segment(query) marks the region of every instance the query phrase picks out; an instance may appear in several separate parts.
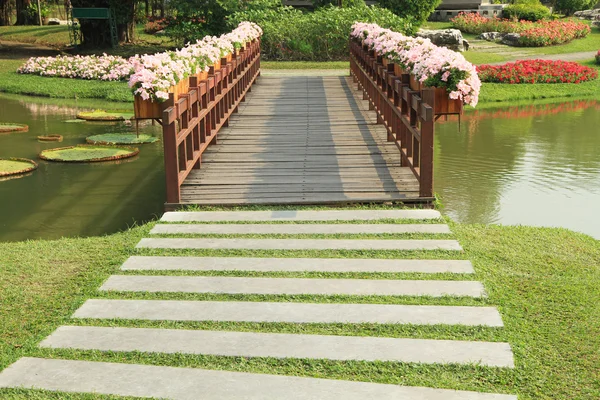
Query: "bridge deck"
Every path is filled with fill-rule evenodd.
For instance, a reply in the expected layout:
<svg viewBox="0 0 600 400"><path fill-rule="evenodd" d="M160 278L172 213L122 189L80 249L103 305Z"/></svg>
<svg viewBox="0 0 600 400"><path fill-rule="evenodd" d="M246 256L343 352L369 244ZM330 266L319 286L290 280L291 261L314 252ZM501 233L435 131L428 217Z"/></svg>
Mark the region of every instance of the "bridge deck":
<svg viewBox="0 0 600 400"><path fill-rule="evenodd" d="M291 77L262 77L230 120L229 127L219 131L219 145L210 146L203 155L201 169L192 171L181 188L181 204L301 204L404 201L409 202L425 202L430 199L419 198L419 183L408 168L400 166L400 156L395 144L386 142L386 128L376 124L376 114L368 109L368 103L362 100L350 79L346 77L295 76Z"/></svg>

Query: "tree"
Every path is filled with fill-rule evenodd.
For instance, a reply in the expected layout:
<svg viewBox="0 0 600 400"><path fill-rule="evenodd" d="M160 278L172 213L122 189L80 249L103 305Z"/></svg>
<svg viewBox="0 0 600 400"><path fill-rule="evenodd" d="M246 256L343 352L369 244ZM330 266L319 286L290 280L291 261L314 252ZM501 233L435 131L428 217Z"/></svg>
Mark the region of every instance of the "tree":
<svg viewBox="0 0 600 400"><path fill-rule="evenodd" d="M408 19L413 19L418 26L425 22L441 2L441 0L381 0L377 3L382 7L387 8L399 16Z"/></svg>
<svg viewBox="0 0 600 400"><path fill-rule="evenodd" d="M11 18L13 9L13 5L11 0L0 0L0 26L6 26L11 24Z"/></svg>
<svg viewBox="0 0 600 400"><path fill-rule="evenodd" d="M134 33L134 19L137 0L72 0L71 2L73 7L82 7L111 8L115 14L117 26L117 34L119 42L132 41ZM103 20L80 20L80 28L84 46L94 47L99 48L111 46L111 34L109 21Z"/></svg>
<svg viewBox="0 0 600 400"><path fill-rule="evenodd" d="M36 24L37 12L32 12L33 7L35 7L31 0L16 0L16 10L17 16L16 25L27 25Z"/></svg>
<svg viewBox="0 0 600 400"><path fill-rule="evenodd" d="M572 15L576 11L584 10L593 8L597 4L598 0L555 0L555 6L558 11L566 15Z"/></svg>

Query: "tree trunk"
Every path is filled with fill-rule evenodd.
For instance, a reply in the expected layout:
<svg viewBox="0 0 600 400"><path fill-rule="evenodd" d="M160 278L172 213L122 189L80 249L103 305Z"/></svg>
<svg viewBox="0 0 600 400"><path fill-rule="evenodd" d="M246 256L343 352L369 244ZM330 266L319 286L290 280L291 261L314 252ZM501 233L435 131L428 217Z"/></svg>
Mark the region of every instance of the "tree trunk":
<svg viewBox="0 0 600 400"><path fill-rule="evenodd" d="M35 16L28 12L29 7L31 3L31 0L16 0L16 8L17 16L16 25L28 25L35 24Z"/></svg>
<svg viewBox="0 0 600 400"><path fill-rule="evenodd" d="M86 7L111 8L116 15L117 37L120 42L130 41L132 38L132 33L134 28L135 0L123 0L119 1L103 0L72 0L73 7ZM84 46L98 48L110 47L112 43L109 20L80 20L80 27Z"/></svg>
<svg viewBox="0 0 600 400"><path fill-rule="evenodd" d="M11 24L11 18L12 12L11 1L9 0L0 0L0 26L7 26Z"/></svg>

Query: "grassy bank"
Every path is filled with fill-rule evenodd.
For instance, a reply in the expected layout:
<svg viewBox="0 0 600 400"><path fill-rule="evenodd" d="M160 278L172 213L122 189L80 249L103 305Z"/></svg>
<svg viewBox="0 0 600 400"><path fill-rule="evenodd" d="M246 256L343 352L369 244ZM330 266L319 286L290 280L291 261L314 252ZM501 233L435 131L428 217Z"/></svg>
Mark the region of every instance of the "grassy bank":
<svg viewBox="0 0 600 400"><path fill-rule="evenodd" d="M32 75L25 75L16 73L17 68L22 65L25 60L18 59L16 60L0 60L0 92L56 98L74 99L79 98L98 99L110 101L127 102L132 102L133 98L126 82L112 82L59 78L51 78Z"/></svg>
<svg viewBox="0 0 600 400"><path fill-rule="evenodd" d="M347 324L323 325L224 323L210 322L80 321L84 324L116 326L155 326L192 329L220 329L400 337L465 339L509 341L517 358L515 371L475 366L442 366L379 362L338 362L315 360L240 359L232 357L123 353L105 353L90 351L39 350L36 345L61 324L73 324L69 317L87 298L98 297L140 298L141 294L99 293L96 288L131 254L175 254L179 251L133 249L138 240L147 234L153 223L124 232L99 238L0 243L0 307L4 312L0 314L0 370L23 356L35 356L183 366L367 381L520 394L518 399L594 399L600 396L597 380L600 316L597 305L600 294L600 243L586 236L559 229L452 224L452 230L465 249L465 253L457 256L472 260L477 272L474 279L483 281L489 294L489 299L431 299L396 297L333 298L321 296L260 296L275 301L309 301L313 302L350 301L407 304L418 302L445 304L497 305L506 324L504 329L474 327L434 326L357 325ZM443 252L378 252L326 251L322 252L288 252L286 256L447 258L450 254ZM2 399L103 399L108 397L7 390L0 390ZM282 252L254 251L188 251L184 254L227 256L237 255L284 256ZM188 299L256 300L256 295L184 295ZM415 274L384 274L375 278L423 279ZM153 294L144 298L173 298L177 295ZM261 276L270 274L219 273L238 276ZM443 275L434 275L431 279L448 279ZM283 276L305 276L283 272ZM344 274L324 274L325 278Z"/></svg>

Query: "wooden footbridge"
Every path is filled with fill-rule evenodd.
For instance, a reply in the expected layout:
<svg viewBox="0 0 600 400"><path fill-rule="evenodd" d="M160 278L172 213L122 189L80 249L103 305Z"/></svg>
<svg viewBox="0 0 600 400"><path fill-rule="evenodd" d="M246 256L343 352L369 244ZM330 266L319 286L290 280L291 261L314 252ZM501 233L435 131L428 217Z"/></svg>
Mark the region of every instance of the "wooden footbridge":
<svg viewBox="0 0 600 400"><path fill-rule="evenodd" d="M316 204L397 202L430 204L433 199L433 115L430 107L422 103L419 92L409 91L407 77L397 77L375 57L359 47L352 50L351 77L298 76L260 77L260 49L258 42L227 63L224 59L220 71L212 71L207 82L192 81L190 93L179 98L164 114L165 165L167 180L167 210L185 205Z"/></svg>

